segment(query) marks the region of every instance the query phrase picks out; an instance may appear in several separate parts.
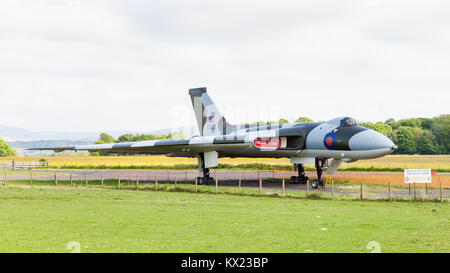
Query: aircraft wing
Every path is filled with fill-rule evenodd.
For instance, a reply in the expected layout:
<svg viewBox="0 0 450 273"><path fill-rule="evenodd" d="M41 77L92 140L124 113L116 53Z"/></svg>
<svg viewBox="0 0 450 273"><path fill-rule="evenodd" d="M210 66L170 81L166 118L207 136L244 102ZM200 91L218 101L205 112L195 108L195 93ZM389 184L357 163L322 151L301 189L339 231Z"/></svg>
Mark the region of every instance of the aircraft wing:
<svg viewBox="0 0 450 273"><path fill-rule="evenodd" d="M31 148L27 150L51 150L57 152L68 150L81 151L117 153L148 154L163 154L175 156L194 156L199 153L211 151L215 150L218 151L228 152L251 147L251 142L246 142L244 136L235 136L231 139L224 138L223 136L203 136L189 139L169 139L131 142L87 145L37 148Z"/></svg>

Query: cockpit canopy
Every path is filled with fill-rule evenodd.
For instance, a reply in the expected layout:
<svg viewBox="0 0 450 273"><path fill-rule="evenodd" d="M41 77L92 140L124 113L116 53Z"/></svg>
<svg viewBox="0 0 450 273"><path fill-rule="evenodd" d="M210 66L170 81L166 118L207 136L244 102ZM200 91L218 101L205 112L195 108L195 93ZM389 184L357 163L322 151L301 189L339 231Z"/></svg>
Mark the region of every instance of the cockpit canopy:
<svg viewBox="0 0 450 273"><path fill-rule="evenodd" d="M340 127L349 127L357 125L357 123L353 118L349 117L347 117L343 118L340 122Z"/></svg>
<svg viewBox="0 0 450 273"><path fill-rule="evenodd" d="M326 123L334 125L340 127L349 127L356 126L357 124L356 120L350 117L341 117L334 119L326 122Z"/></svg>

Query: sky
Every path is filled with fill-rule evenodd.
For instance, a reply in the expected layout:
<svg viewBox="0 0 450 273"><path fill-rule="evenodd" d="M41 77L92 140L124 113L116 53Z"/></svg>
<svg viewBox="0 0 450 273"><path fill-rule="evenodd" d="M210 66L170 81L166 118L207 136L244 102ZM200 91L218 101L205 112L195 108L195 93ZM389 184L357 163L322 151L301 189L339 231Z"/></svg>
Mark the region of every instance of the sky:
<svg viewBox="0 0 450 273"><path fill-rule="evenodd" d="M144 131L195 125L188 88L207 87L209 94L231 123L237 123L284 118L291 120L304 116L317 120L329 120L339 116L351 116L360 121L383 121L389 118L431 117L449 113L450 69L450 1L372 0L299 1L231 0L157 0L149 1L87 0L28 0L1 0L0 6L0 124L38 131L98 131L117 130Z"/></svg>

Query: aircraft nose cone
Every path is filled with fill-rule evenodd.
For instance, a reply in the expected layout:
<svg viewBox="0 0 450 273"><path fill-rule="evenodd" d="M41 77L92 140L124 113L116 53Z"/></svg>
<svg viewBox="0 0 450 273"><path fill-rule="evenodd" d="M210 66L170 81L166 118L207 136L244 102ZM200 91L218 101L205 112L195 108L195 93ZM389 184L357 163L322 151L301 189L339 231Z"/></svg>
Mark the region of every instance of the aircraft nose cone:
<svg viewBox="0 0 450 273"><path fill-rule="evenodd" d="M361 151L362 150L374 150L385 149L391 152L397 148L393 142L387 137L373 130L369 129L356 134L350 138L349 142L349 146L351 150Z"/></svg>

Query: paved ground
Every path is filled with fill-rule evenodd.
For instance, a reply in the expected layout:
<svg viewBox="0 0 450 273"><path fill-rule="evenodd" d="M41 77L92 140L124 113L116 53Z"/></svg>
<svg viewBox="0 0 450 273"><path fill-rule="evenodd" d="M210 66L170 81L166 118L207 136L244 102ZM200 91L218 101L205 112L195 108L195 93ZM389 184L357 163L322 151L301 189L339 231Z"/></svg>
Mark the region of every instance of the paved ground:
<svg viewBox="0 0 450 273"><path fill-rule="evenodd" d="M149 182L154 182L157 177L160 184L173 184L176 178L179 183L190 184L194 184L195 178L201 174L196 171L172 170L69 170L33 170L33 179L42 180L49 180L53 179L53 175L48 175L55 172L58 176L58 180L69 180L72 173L72 180L99 180L103 177L105 179L115 179L119 178L125 182L138 180L142 183ZM282 191L282 183L280 179L275 179L272 177L278 177L271 171L249 171L239 172L217 171L210 174L218 178L220 187L238 187L241 178L241 188L246 188L259 189L259 178L263 180L262 184L263 190ZM387 186L375 185L364 185L364 197L369 198L387 198L389 195ZM339 194L360 196L360 184L356 183L344 184L335 184L334 193ZM392 187L392 193L394 197L408 198L413 196L413 186L410 190L406 187ZM293 184L286 181L286 191L295 192L306 192L306 185ZM439 198L440 194L439 189L428 189L426 194L427 198ZM20 172L14 177L9 179L24 180L29 179L29 171L23 171L23 177ZM310 189L310 193L314 192L331 193L332 189L331 185L327 185L326 189ZM416 194L418 198L425 197L425 188L416 188ZM450 199L450 189L445 188L442 196L446 199ZM309 173L309 177L314 177L314 173Z"/></svg>

